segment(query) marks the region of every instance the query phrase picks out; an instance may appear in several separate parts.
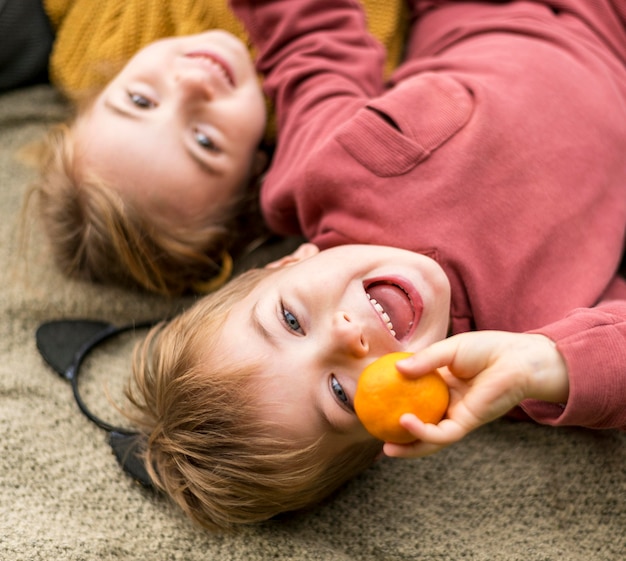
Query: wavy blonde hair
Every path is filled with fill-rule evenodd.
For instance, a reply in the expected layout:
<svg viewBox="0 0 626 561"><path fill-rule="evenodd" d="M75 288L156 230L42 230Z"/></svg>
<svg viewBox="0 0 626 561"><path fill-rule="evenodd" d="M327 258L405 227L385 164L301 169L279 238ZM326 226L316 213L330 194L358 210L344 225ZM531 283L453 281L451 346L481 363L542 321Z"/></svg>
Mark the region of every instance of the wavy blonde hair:
<svg viewBox="0 0 626 561"><path fill-rule="evenodd" d="M269 422L260 420L255 402L254 375L257 364L240 365L236 358L223 356L215 342L230 308L272 270L254 269L239 276L217 292L205 297L170 323L156 326L136 350L132 377L126 392L133 409L125 412L145 436L144 462L155 484L177 503L190 518L202 526L214 530L229 530L238 525L264 521L280 513L303 509L319 502L372 463L381 450L382 443L374 441L351 446L331 458L322 453L324 438L314 443L300 443L277 438L275 428Z"/></svg>
<svg viewBox="0 0 626 561"><path fill-rule="evenodd" d="M236 255L242 252L247 243L265 234L257 203L257 192L254 178L246 194L220 213L220 220L200 227L174 228L158 223L121 198L116 190L81 166L76 154L74 133L76 119L68 124L60 124L51 129L39 152L40 180L31 186L26 198L26 207L34 197L44 230L50 242L54 260L63 273L73 278L137 288L173 297L188 292L209 292L227 281L232 269L231 254ZM89 103L82 105L79 115L88 107Z"/></svg>

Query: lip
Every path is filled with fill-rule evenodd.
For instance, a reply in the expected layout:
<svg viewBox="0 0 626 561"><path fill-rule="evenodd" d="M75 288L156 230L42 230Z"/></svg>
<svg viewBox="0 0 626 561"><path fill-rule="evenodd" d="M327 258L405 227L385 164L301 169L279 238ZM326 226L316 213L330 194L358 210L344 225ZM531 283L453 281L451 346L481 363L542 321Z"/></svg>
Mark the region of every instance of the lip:
<svg viewBox="0 0 626 561"><path fill-rule="evenodd" d="M420 294L413 284L405 278L397 276L386 277L380 277L370 278L363 281L363 286L367 295L369 287L379 284L386 284L398 287L406 296L413 316L411 321L410 328L399 338L392 334L378 310L374 309L376 315L386 331L398 341L403 342L411 337L419 324L423 311L423 300Z"/></svg>
<svg viewBox="0 0 626 561"><path fill-rule="evenodd" d="M226 60L220 56L212 52L206 51L193 51L185 54L185 57L194 59L207 60L219 66L224 72L231 87L236 87L236 84L233 70Z"/></svg>

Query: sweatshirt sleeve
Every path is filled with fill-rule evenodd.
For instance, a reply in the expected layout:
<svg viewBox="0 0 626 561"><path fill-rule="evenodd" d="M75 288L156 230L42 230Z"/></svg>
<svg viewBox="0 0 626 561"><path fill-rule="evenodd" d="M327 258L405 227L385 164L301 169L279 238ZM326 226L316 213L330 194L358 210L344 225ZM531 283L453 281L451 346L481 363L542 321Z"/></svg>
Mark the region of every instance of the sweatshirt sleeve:
<svg viewBox="0 0 626 561"><path fill-rule="evenodd" d="M335 123L340 119L336 114L338 98L354 97L359 98L376 96L382 92L385 59L383 46L368 32L363 5L357 0L230 0L235 13L243 23L255 48L257 70L265 76L264 90L276 107L279 134L288 120L292 126L290 132L316 126L308 121L313 113L317 125L329 119ZM301 127L301 123L307 123L307 127Z"/></svg>
<svg viewBox="0 0 626 561"><path fill-rule="evenodd" d="M534 400L526 400L520 405L524 412L537 422L557 426L573 425L599 429L612 428L626 429L626 299L614 299L610 294L594 308L577 309L561 320L533 332L545 334L555 342L567 365L570 386L567 404L552 404ZM624 282L618 279L619 285Z"/></svg>

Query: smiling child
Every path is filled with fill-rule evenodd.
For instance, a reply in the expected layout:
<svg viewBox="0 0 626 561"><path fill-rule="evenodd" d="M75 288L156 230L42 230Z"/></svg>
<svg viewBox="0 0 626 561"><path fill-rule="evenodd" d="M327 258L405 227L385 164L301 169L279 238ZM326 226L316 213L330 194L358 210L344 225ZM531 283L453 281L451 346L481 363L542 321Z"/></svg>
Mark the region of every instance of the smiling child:
<svg viewBox="0 0 626 561"><path fill-rule="evenodd" d="M136 355L133 379L128 394L134 407L128 416L149 436L144 457L151 477L195 522L215 530L268 519L279 513L312 505L372 463L381 452L382 444L367 433L353 412L352 397L360 372L375 357L397 350L417 351L445 336L448 330L450 285L441 267L430 257L400 249L374 246L341 246L320 253L313 244L307 244L267 268L248 271L168 323L154 328ZM385 287L390 286L395 295L388 299ZM382 300L376 303L371 292Z"/></svg>
<svg viewBox="0 0 626 561"><path fill-rule="evenodd" d="M257 210L258 181L276 139L271 109L267 120L267 108L251 58L247 34L225 0L183 0L155 2L109 0L95 4L90 0L46 0L43 4L55 34L50 61L51 82L76 104L77 118L51 131L41 166L41 179L28 194L35 197L56 263L68 275L93 281L120 284L169 295L191 292L207 292L224 283L232 271L232 260L268 235ZM369 28L387 49L386 72L398 66L406 35L405 10L402 0L364 0Z"/></svg>

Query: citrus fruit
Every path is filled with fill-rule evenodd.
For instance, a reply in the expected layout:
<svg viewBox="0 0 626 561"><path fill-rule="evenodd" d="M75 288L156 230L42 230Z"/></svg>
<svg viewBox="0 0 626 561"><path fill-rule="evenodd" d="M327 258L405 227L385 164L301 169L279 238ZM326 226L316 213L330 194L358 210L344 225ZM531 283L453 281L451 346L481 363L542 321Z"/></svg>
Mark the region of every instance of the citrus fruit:
<svg viewBox="0 0 626 561"><path fill-rule="evenodd" d="M370 434L381 440L400 444L414 441L415 437L400 425L399 420L404 413L413 413L422 421L428 423L437 423L443 418L449 403L449 389L441 376L436 370L418 378L410 379L401 374L396 368L396 362L412 355L407 352L394 352L381 357L366 367L359 378L354 399L354 406L357 416Z"/></svg>

